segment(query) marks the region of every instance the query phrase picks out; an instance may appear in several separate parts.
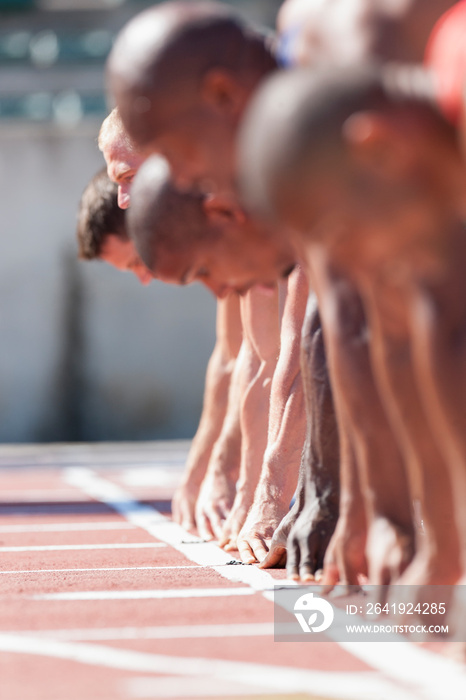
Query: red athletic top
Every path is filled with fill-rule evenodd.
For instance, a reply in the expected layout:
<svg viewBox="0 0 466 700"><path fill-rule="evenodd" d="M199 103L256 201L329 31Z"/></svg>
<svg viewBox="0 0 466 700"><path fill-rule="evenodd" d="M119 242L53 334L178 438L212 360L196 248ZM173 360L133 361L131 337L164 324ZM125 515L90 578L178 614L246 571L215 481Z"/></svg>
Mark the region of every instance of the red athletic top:
<svg viewBox="0 0 466 700"><path fill-rule="evenodd" d="M466 94L466 0L461 0L444 14L435 25L428 42L425 57L425 63L434 73L436 77L439 104L447 117L456 124L459 120L462 110L463 98Z"/></svg>

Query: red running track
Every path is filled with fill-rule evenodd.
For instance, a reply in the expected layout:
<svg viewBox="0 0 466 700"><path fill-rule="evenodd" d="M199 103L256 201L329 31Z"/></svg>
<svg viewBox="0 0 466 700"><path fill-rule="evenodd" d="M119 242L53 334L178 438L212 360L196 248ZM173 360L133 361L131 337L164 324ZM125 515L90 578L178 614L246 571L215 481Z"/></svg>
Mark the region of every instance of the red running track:
<svg viewBox="0 0 466 700"><path fill-rule="evenodd" d="M229 565L231 558L213 544L200 543L169 520L169 500L182 471L188 444L184 443L0 447L0 700L129 700L157 698L306 698L316 700L465 700L466 678L463 667L431 651L405 643L377 644L295 643L273 641L273 584L286 576L283 571L262 572L255 567Z"/></svg>

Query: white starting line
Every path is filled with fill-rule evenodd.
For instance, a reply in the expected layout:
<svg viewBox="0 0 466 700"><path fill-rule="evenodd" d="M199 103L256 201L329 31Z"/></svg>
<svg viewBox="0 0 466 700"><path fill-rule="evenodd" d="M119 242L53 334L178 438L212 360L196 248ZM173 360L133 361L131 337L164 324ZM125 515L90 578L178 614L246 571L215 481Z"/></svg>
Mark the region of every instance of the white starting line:
<svg viewBox="0 0 466 700"><path fill-rule="evenodd" d="M95 644L75 643L8 633L0 633L0 651L14 653L29 654L69 660L89 665L149 674L161 674L165 676L188 677L196 683L199 678L211 688L210 696L216 688L216 697L221 697L223 688L239 682L245 686L254 686L276 694L311 693L326 698L339 698L343 700L391 700L415 700L416 696L400 688L373 672L328 672L245 662L226 661L213 658L199 658L172 656L117 649Z"/></svg>
<svg viewBox="0 0 466 700"><path fill-rule="evenodd" d="M100 477L90 469L78 468L65 469L64 476L68 483L80 489L89 496L111 507L129 522L145 530L156 539L169 545L186 556L190 560L200 565L210 567L232 582L247 584L257 591L273 591L276 582L268 573L253 566L224 566L232 561L232 556L212 543L199 540L188 533L182 528L150 506L142 505L136 501L121 487Z"/></svg>

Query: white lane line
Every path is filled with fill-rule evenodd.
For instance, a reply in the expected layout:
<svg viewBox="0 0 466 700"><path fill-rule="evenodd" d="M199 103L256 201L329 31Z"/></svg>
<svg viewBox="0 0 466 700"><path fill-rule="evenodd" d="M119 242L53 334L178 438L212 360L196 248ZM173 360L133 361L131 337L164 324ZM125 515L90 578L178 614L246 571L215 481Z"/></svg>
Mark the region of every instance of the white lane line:
<svg viewBox="0 0 466 700"><path fill-rule="evenodd" d="M0 553L52 551L64 551L68 550L72 551L83 550L97 550L132 549L163 548L167 547L166 543L160 542L156 543L152 543L147 543L95 544L71 545L53 545L29 546L22 546L0 547Z"/></svg>
<svg viewBox="0 0 466 700"><path fill-rule="evenodd" d="M189 639L202 638L207 639L218 638L253 637L265 636L273 637L274 631L274 623L265 623L223 624L205 625L180 625L149 627L135 627L87 629L69 629L56 630L26 631L18 633L27 636L36 636L52 638L57 640L74 641L102 641L133 640L145 639L149 640L162 639Z"/></svg>
<svg viewBox="0 0 466 700"><path fill-rule="evenodd" d="M118 591L90 591L44 594L29 596L33 600L59 601L87 601L120 600L157 599L205 598L239 596L247 596L254 595L255 591L249 588L212 588L198 589L194 588L178 589L166 589Z"/></svg>
<svg viewBox="0 0 466 700"><path fill-rule="evenodd" d="M30 524L28 525L8 525L0 526L0 533L8 533L12 534L17 533L56 532L90 531L113 530L121 530L136 529L136 526L126 521L122 521L97 523L99 522L71 523Z"/></svg>
<svg viewBox="0 0 466 700"><path fill-rule="evenodd" d="M273 587L277 582L265 571L252 566L217 566L224 563L228 555L213 544L182 544L188 535L181 527L168 520L153 508L139 504L123 489L103 479L90 469L68 469L65 477L68 483L83 490L87 494L113 508L129 521L145 529L159 539L168 543L196 563L211 566L221 575L230 580L248 584L255 590L262 590L266 598L273 601ZM399 683L407 683L413 690L417 699L442 700L447 697L451 700L463 700L466 696L466 671L461 665L417 647L401 638L399 642L370 644L358 643L338 643L351 654L392 679L398 684L396 693L402 692Z"/></svg>
<svg viewBox="0 0 466 700"><path fill-rule="evenodd" d="M218 695L222 696L221 687L240 681L245 684L273 690L275 694L309 693L328 698L338 697L342 700L391 700L415 700L415 695L406 692L372 672L328 672L245 662L226 661L210 658L180 657L117 649L96 644L74 643L0 632L0 651L12 653L30 654L69 660L89 665L149 674L157 674L210 679L217 681Z"/></svg>
<svg viewBox="0 0 466 700"><path fill-rule="evenodd" d="M126 486L132 488L144 487L145 488L163 487L174 488L180 483L180 473L173 470L171 467L154 469L150 464L149 466L130 469L124 472L120 477L121 482Z"/></svg>
<svg viewBox="0 0 466 700"><path fill-rule="evenodd" d="M171 698L217 698L221 697L262 696L268 694L269 688L261 687L252 688L237 680L228 684L222 683L220 688L218 681L207 678L182 678L174 676L157 678L143 677L129 678L124 684L128 697L136 699L146 699L163 698L167 700Z"/></svg>
<svg viewBox="0 0 466 700"><path fill-rule="evenodd" d="M159 571L168 570L189 569L193 570L209 568L195 565L188 565L184 566L168 566L116 567L94 568L53 569L25 570L20 570L0 571L0 575L13 575L38 574L87 572L92 573L119 571L136 571L155 570Z"/></svg>
<svg viewBox="0 0 466 700"><path fill-rule="evenodd" d="M136 501L122 488L115 484L103 479L90 469L78 468L68 468L64 475L67 482L80 489L88 495L112 508L131 523L145 530L157 539L166 543L183 554L190 560L202 565L211 567L230 581L248 584L256 591L273 590L275 581L269 574L253 566L224 566L232 561L232 556L212 543L205 543L195 538L174 522L169 520L155 509L149 506L143 505Z"/></svg>
<svg viewBox="0 0 466 700"><path fill-rule="evenodd" d="M391 676L395 676L395 668L398 679L418 692L419 696L431 700L464 700L466 696L466 670L464 666L452 660L434 653L427 652L423 649L405 641L379 642L375 644L366 642L340 642L340 646L352 654L364 659L367 664L373 667L377 667L381 672Z"/></svg>

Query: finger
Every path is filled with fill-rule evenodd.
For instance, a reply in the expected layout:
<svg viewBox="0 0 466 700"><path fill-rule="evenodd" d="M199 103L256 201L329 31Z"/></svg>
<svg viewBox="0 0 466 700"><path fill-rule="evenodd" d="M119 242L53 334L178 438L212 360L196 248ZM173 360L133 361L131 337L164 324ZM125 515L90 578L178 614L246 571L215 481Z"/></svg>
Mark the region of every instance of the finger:
<svg viewBox="0 0 466 700"><path fill-rule="evenodd" d="M299 580L299 567L300 553L298 543L295 539L290 538L288 539L287 554L287 577L293 580Z"/></svg>
<svg viewBox="0 0 466 700"><path fill-rule="evenodd" d="M231 541L231 528L227 519L223 524L221 534L219 538L219 546L224 549Z"/></svg>
<svg viewBox="0 0 466 700"><path fill-rule="evenodd" d="M200 537L206 541L210 541L214 539L214 535L211 527L210 522L206 514L200 513L197 517L197 527Z"/></svg>
<svg viewBox="0 0 466 700"><path fill-rule="evenodd" d="M236 550L237 548L237 542L239 535L239 531L233 524L229 524L227 520L224 526L222 536L221 542L222 542L221 546L227 551ZM225 544L222 543L225 541Z"/></svg>
<svg viewBox="0 0 466 700"><path fill-rule="evenodd" d="M247 541L243 539L243 540L237 542L238 549L241 559L244 563L251 564L255 562L256 558L252 550L252 549Z"/></svg>
<svg viewBox="0 0 466 700"><path fill-rule="evenodd" d="M185 516L184 520L182 521L181 526L187 531L192 534L197 534L197 531L196 524L193 517L191 516Z"/></svg>
<svg viewBox="0 0 466 700"><path fill-rule="evenodd" d="M234 532L233 532L230 527L229 530L230 530L227 544L224 547L225 551L237 551L237 547L238 533Z"/></svg>
<svg viewBox="0 0 466 700"><path fill-rule="evenodd" d="M321 583L323 587L322 591L324 595L325 594L330 593L333 589L338 583L340 579L339 573L337 565L333 562L325 564L321 579Z"/></svg>
<svg viewBox="0 0 466 700"><path fill-rule="evenodd" d="M173 497L171 503L171 507L172 519L175 523L180 524L181 524L182 519L179 506L178 505L176 497Z"/></svg>
<svg viewBox="0 0 466 700"><path fill-rule="evenodd" d="M287 552L286 548L282 545L272 545L266 557L259 563L259 568L282 568L285 566L287 558Z"/></svg>
<svg viewBox="0 0 466 700"><path fill-rule="evenodd" d="M301 566L300 569L300 579L303 583L314 582L315 578L313 571L313 567L307 564L308 565Z"/></svg>
<svg viewBox="0 0 466 700"><path fill-rule="evenodd" d="M221 515L217 510L213 510L209 513L210 521L210 525L216 540L220 540L223 534L223 529L224 519Z"/></svg>
<svg viewBox="0 0 466 700"><path fill-rule="evenodd" d="M347 585L358 585L359 569L358 567L354 566L352 561L350 558L343 556L342 561L340 565L341 577L341 583Z"/></svg>
<svg viewBox="0 0 466 700"><path fill-rule="evenodd" d="M309 542L306 542L306 546L301 546L301 555L299 569L299 574L301 582L307 582L314 581L315 565L314 558L310 551Z"/></svg>
<svg viewBox="0 0 466 700"><path fill-rule="evenodd" d="M233 551L237 551L237 549L236 540L229 540L229 542L223 547L225 551L229 552Z"/></svg>
<svg viewBox="0 0 466 700"><path fill-rule="evenodd" d="M257 560L260 562L264 560L268 553L268 547L265 541L259 536L255 535L248 538L248 543L254 554Z"/></svg>
<svg viewBox="0 0 466 700"><path fill-rule="evenodd" d="M222 499L217 505L217 510L219 514L223 521L226 521L231 511L231 506Z"/></svg>

